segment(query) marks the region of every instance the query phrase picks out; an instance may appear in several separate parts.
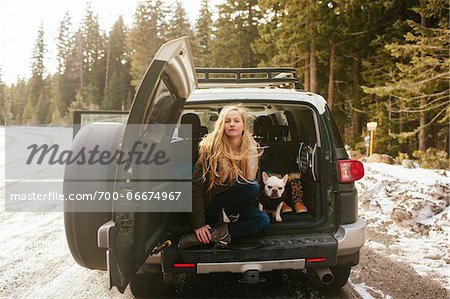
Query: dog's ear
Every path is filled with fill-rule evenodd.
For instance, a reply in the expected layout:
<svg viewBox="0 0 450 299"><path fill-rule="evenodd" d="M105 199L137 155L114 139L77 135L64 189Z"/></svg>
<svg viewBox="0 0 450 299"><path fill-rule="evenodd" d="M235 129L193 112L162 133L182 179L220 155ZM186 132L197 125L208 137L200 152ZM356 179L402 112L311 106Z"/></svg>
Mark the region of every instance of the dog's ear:
<svg viewBox="0 0 450 299"><path fill-rule="evenodd" d="M265 185L266 181L267 183L268 177L267 173L263 171L262 174L262 178Z"/></svg>
<svg viewBox="0 0 450 299"><path fill-rule="evenodd" d="M285 185L286 185L289 177L288 178L288 174L286 174L282 179Z"/></svg>

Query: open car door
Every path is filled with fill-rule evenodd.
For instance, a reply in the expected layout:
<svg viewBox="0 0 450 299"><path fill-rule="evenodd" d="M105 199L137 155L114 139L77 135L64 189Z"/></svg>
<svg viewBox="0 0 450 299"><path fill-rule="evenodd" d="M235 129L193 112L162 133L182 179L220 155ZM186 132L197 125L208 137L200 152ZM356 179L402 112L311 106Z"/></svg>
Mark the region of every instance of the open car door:
<svg viewBox="0 0 450 299"><path fill-rule="evenodd" d="M174 124L180 115L186 100L197 85L195 70L187 36L165 43L156 54L140 84L131 108L123 140L122 149L125 153L124 148L131 148L134 141L144 135L160 135L159 128L165 124ZM158 244L162 235L166 221L167 213L159 212L137 212L133 201L119 199L113 203L112 223L108 230L108 238L107 263L110 279L110 287L116 286L119 291L123 293L130 280ZM142 179L132 165L131 168L117 167L115 191L121 193L136 189ZM147 165L145 171L151 171L152 165Z"/></svg>

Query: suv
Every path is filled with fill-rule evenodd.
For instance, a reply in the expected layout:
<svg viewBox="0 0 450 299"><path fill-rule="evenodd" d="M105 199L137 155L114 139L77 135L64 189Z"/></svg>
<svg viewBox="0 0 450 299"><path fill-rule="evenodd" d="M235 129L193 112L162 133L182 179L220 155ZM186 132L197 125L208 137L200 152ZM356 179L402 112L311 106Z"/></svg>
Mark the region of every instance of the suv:
<svg viewBox="0 0 450 299"><path fill-rule="evenodd" d="M366 223L358 218L358 198L354 183L365 174L361 162L349 159L340 135L324 98L319 95L300 90L293 68L220 69L194 69L192 57L187 38L180 38L167 43L159 50L141 82L130 111L77 111L74 116L74 138L72 148L87 148L96 144L103 148L114 150L123 145L127 138L127 127L132 124L151 130L151 124L188 124L192 126L192 135L188 142L192 145L192 162L196 162L198 141L211 130L222 106L233 103L242 103L255 118L250 125L256 140L265 148L260 169L281 174L300 171L304 203L308 209L307 214L284 213L282 222L272 222L265 232L242 240L233 240L230 248L213 249L210 245L180 251L176 245L181 235L192 231L189 224L189 213L120 211L115 203L111 203L111 210L107 212L69 212L69 201L65 214L65 227L68 244L75 260L84 267L109 271L110 284L123 292L129 283L132 293L137 296L158 296L164 285L181 273L203 274L228 272L243 273L243 280L249 283L258 283L260 272L286 269L305 270L316 288L340 288L347 282L351 267L358 263L360 249L365 241ZM83 193L130 189L133 182L128 179L125 187L119 170L112 164L100 169L95 178L83 186ZM92 171L82 165L66 165L64 193L76 192L72 178L84 179ZM174 129L174 145L183 137L179 129ZM142 290L151 290L151 294L144 294Z"/></svg>

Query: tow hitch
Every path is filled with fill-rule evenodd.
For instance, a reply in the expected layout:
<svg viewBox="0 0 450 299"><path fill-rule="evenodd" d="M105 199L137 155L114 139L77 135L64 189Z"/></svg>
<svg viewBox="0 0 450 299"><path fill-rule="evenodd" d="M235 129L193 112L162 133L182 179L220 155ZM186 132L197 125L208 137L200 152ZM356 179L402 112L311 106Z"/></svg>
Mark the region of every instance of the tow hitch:
<svg viewBox="0 0 450 299"><path fill-rule="evenodd" d="M243 273L243 278L239 280L240 283L251 284L256 284L267 281L263 278L260 278L260 272L257 270L247 270L247 271Z"/></svg>

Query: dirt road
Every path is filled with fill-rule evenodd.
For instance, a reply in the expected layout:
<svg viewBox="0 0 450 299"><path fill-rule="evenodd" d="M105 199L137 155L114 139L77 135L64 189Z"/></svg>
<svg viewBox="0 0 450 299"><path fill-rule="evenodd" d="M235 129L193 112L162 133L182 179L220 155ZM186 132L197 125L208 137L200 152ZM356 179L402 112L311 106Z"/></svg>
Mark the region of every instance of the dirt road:
<svg viewBox="0 0 450 299"><path fill-rule="evenodd" d="M65 239L62 213L16 213L0 212L1 233L0 238L0 297L21 298L26 297L41 298L58 297L81 298L133 298L128 288L123 296L116 289L108 290L108 278L105 272L85 269L77 265L71 257ZM199 298L220 297L273 298L342 298L353 297L350 283L341 293L327 293L315 291L307 281L305 274L299 271L271 272L263 275L268 281L262 284L251 286L238 284L239 275L228 274L221 276L214 275L201 277L197 279L190 277L180 277L174 290L166 295L170 297ZM362 294L366 298L389 298L445 298L448 294L438 283L428 278L421 277L409 266L396 262L369 248L364 248L362 252L360 265L354 269L351 278L352 284L359 285L363 283L367 286ZM369 234L372 239L378 238L375 234Z"/></svg>

